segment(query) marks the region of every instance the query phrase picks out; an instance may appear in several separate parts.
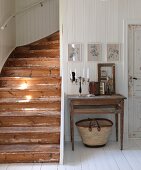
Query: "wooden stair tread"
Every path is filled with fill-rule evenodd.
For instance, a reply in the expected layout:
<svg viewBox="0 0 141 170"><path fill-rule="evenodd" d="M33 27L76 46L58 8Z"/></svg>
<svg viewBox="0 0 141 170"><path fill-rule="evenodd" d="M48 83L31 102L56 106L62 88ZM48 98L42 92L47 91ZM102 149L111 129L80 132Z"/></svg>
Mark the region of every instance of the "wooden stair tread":
<svg viewBox="0 0 141 170"><path fill-rule="evenodd" d="M42 50L38 50L34 49L36 50L23 51L15 51L15 54L27 53L27 51L30 55L30 53L34 53L38 52L40 53L43 52L41 53L53 52L57 52L55 51L59 52L61 50L59 49L44 49L41 51Z"/></svg>
<svg viewBox="0 0 141 170"><path fill-rule="evenodd" d="M38 110L40 111L36 110L30 111L32 110L28 111L25 111L23 110L11 112L10 111L8 112L9 111L3 112L1 109L0 113L0 117L5 117L9 116L16 117L21 116L22 117L27 116L25 117L32 116L39 116L43 117L48 116L53 116L51 117L58 116L56 117L60 116L60 112L59 111L55 111L43 110Z"/></svg>
<svg viewBox="0 0 141 170"><path fill-rule="evenodd" d="M13 133L55 133L60 132L60 127L17 127L19 128L15 127L0 127L0 133L3 134L10 133L8 134Z"/></svg>
<svg viewBox="0 0 141 170"><path fill-rule="evenodd" d="M56 67L60 67L60 61L58 59L53 61L51 60L41 60L39 57L39 60L33 60L33 57L31 61L29 58L26 60L24 59L26 58L20 58L20 60L16 60L16 58L11 58L14 60L8 60L5 66L6 67L35 67L33 66L38 67L44 67L49 68L47 67L51 68Z"/></svg>
<svg viewBox="0 0 141 170"><path fill-rule="evenodd" d="M30 78L32 77L25 77L27 78L23 77L10 77L2 76L1 75L0 80L10 80L8 81L12 80L17 81L15 80L26 81L35 81L39 80L44 81L49 80L47 81L55 80L53 79L61 81L61 77L60 76L56 76L50 77L51 76L45 77L36 77Z"/></svg>
<svg viewBox="0 0 141 170"><path fill-rule="evenodd" d="M36 50L34 49L38 50L49 49L55 49L59 48L60 44L58 42L54 43L56 42L53 43L43 44L38 45L40 44L35 45L31 45L30 48L30 50Z"/></svg>
<svg viewBox="0 0 141 170"><path fill-rule="evenodd" d="M43 55L32 53L29 55L25 53L26 54L19 54L15 56L13 55L12 55L8 58L38 58L42 57L49 58L57 58L61 57L57 54L58 55L49 55L45 54Z"/></svg>
<svg viewBox="0 0 141 170"><path fill-rule="evenodd" d="M0 98L0 103L44 103L57 102L61 101L61 98L58 96L56 97L43 98L31 99L30 100L23 98Z"/></svg>
<svg viewBox="0 0 141 170"><path fill-rule="evenodd" d="M48 41L36 42L32 44L30 44L31 48L32 46L45 45L49 45L56 44L60 44L60 41L58 40L51 40L53 41Z"/></svg>
<svg viewBox="0 0 141 170"><path fill-rule="evenodd" d="M42 111L40 110L45 111L46 111L46 110L50 112L51 111L56 111L60 112L60 108L56 109L58 108L54 109L55 108L49 108L43 107L37 108L33 107L35 108L19 108L9 109L11 108L5 109L0 109L2 113L3 112L17 112L15 111L19 112L26 111L24 112L29 111Z"/></svg>
<svg viewBox="0 0 141 170"><path fill-rule="evenodd" d="M50 77L54 76L52 77L56 76L60 76L60 67L53 67L49 66L51 67L4 67L1 72L1 76L14 77L14 76L17 77L46 77L50 76Z"/></svg>
<svg viewBox="0 0 141 170"><path fill-rule="evenodd" d="M39 144L41 145L35 144L17 144L13 145L0 145L0 154L3 153L8 153L23 152L41 152L45 153L43 152L50 153L59 153L60 146L56 144Z"/></svg>
<svg viewBox="0 0 141 170"><path fill-rule="evenodd" d="M55 66L51 67L53 66L48 67L42 66L25 66L21 67L23 66L15 67L5 67L7 66L3 67L3 70L47 70L51 69L54 70L52 69L57 70L61 68L58 66L53 67Z"/></svg>
<svg viewBox="0 0 141 170"><path fill-rule="evenodd" d="M24 58L20 57L22 58L8 58L8 61L16 61L14 60L19 61L25 60L28 61L26 60L37 61L35 60L40 61L48 61L49 62L50 61L55 62L56 61L60 61L60 59L58 58L48 58L44 57L32 58L26 58L22 57Z"/></svg>
<svg viewBox="0 0 141 170"><path fill-rule="evenodd" d="M15 51L15 53L11 54L10 58L14 58L12 57L16 58L20 58L23 57L21 58L25 57L23 58L38 57L36 58L40 57L53 58L57 58L55 57L59 58L60 52L60 50L56 49L46 49L44 50L33 50L25 51L19 52L21 51Z"/></svg>
<svg viewBox="0 0 141 170"><path fill-rule="evenodd" d="M25 83L23 82L24 83L20 82L22 83L16 83L18 84L14 83L14 84L10 86L11 85L8 86L3 84L2 86L0 83L0 91L3 90L13 90L11 91L16 90L34 90L32 91L37 90L43 90L44 88L45 91L51 89L51 90L54 89L60 89L61 85L61 84L56 82L56 84L54 83L49 83L51 84L47 83L48 84L43 83L39 83L35 85L31 84L32 83L27 83L27 87L24 89L22 89L21 85Z"/></svg>

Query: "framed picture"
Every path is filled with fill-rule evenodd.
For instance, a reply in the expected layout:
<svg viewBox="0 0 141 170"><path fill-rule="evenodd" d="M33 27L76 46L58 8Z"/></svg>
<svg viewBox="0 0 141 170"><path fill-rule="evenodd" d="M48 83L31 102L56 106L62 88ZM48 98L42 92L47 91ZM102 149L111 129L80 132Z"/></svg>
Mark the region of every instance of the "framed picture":
<svg viewBox="0 0 141 170"><path fill-rule="evenodd" d="M77 61L81 61L81 44L77 44L73 43L72 44L68 44L68 61L73 61L73 62Z"/></svg>
<svg viewBox="0 0 141 170"><path fill-rule="evenodd" d="M104 93L103 90L101 90L103 95L103 93L110 95L111 94L115 94L115 64L113 63L99 63L98 66L98 80L101 84L101 89L104 89Z"/></svg>
<svg viewBox="0 0 141 170"><path fill-rule="evenodd" d="M119 61L120 55L120 44L107 44L107 61L110 62Z"/></svg>
<svg viewBox="0 0 141 170"><path fill-rule="evenodd" d="M101 61L102 59L102 44L94 43L90 44L88 44L88 61Z"/></svg>

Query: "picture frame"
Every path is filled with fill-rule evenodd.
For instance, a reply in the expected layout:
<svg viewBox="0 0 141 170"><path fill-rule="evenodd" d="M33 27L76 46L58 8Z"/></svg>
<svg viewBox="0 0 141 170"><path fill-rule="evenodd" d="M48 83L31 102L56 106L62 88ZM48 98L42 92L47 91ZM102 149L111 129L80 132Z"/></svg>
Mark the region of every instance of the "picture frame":
<svg viewBox="0 0 141 170"><path fill-rule="evenodd" d="M114 44L110 43L108 44L107 45L107 62L115 62L119 61L120 57L120 44L116 43L112 43Z"/></svg>
<svg viewBox="0 0 141 170"><path fill-rule="evenodd" d="M106 94L108 95L115 94L115 63L98 63L98 81L103 85L101 86L105 86L102 89L104 89L104 92L101 90L101 94Z"/></svg>
<svg viewBox="0 0 141 170"><path fill-rule="evenodd" d="M81 49L81 47L82 49L81 44L77 43L70 43L72 44L68 44L68 61L77 62L77 61L81 61L82 60L81 56L82 54Z"/></svg>
<svg viewBox="0 0 141 170"><path fill-rule="evenodd" d="M87 48L88 50L88 61L101 61L102 59L102 44L98 43L89 43Z"/></svg>

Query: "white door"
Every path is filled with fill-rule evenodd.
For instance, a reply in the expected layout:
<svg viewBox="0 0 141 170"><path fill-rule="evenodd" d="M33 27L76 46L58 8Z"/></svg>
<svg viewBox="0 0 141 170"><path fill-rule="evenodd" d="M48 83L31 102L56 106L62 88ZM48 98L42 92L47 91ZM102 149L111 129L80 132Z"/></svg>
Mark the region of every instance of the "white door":
<svg viewBox="0 0 141 170"><path fill-rule="evenodd" d="M129 137L141 137L141 26L137 25L136 26L130 25L128 31L128 47L129 65L129 71L128 69L129 77L129 92L128 90L129 98Z"/></svg>

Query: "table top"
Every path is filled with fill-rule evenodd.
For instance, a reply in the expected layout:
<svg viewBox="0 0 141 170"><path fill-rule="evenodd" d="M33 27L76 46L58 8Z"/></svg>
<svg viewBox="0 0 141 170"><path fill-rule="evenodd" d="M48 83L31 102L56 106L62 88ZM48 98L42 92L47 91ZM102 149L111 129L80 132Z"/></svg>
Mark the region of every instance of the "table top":
<svg viewBox="0 0 141 170"><path fill-rule="evenodd" d="M67 98L70 99L81 99L79 100L84 99L126 99L126 97L120 94L115 94L111 95L100 95L96 96L92 95L80 95L82 96L76 95L67 95Z"/></svg>

